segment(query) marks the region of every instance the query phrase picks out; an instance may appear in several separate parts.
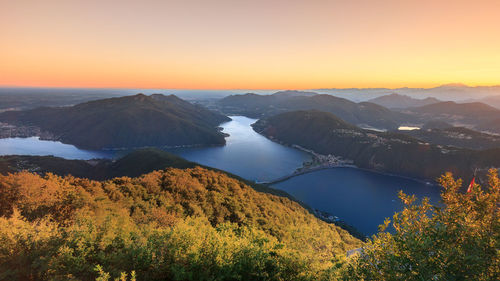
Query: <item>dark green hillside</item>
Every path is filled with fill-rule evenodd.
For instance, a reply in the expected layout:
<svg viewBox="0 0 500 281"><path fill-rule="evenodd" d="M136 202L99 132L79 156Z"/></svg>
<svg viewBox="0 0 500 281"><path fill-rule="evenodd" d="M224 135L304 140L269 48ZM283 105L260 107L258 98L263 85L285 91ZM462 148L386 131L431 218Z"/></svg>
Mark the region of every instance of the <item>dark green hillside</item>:
<svg viewBox="0 0 500 281"><path fill-rule="evenodd" d="M87 149L117 148L125 148L149 146L211 145L221 145L225 143L224 136L216 127L221 123L229 120L229 118L182 100L172 95L168 96L158 95L146 96L142 94L132 96L99 100L62 108L41 108L25 111L7 112L0 114L0 121L21 126L34 126L53 135L55 139Z"/></svg>
<svg viewBox="0 0 500 281"><path fill-rule="evenodd" d="M203 166L162 150L151 148L147 148L134 151L116 160L104 159L82 160L70 160L62 158L50 156L34 156L20 155L0 156L0 174L6 175L9 173L14 173L24 171L28 171L43 175L50 173L62 176L71 175L75 177L84 178L94 180L105 180L122 176L135 177L158 170L163 170L167 168L178 168L182 169L200 166L209 170L218 171L226 174L251 186L258 191L289 198L295 201L288 193L249 181L232 174L212 168Z"/></svg>
<svg viewBox="0 0 500 281"><path fill-rule="evenodd" d="M78 160L72 160L51 156L40 156L18 155L9 155L7 156L0 156L0 174L5 175L9 173L14 173L22 171L31 171L39 174L52 173L59 175L68 175L70 174L78 177L97 176L95 165L90 164L92 161ZM108 162L112 162L108 160L97 160L96 164L102 161Z"/></svg>
<svg viewBox="0 0 500 281"><path fill-rule="evenodd" d="M72 160L51 156L36 156L20 155L0 156L0 174L13 173L23 171L30 171L42 175L47 173L51 173L62 176L71 175L77 177L98 180L109 179L114 177L123 176L134 177L157 170L162 170L169 167L178 168L192 168L198 165L170 153L156 149L142 149L130 153L116 160L104 159L82 160Z"/></svg>
<svg viewBox="0 0 500 281"><path fill-rule="evenodd" d="M366 125L377 128L392 129L396 128L403 122L409 120L409 117L401 113L394 112L386 108L376 104L367 102L357 103L341 98L329 95L320 94L305 96L301 96L292 94L288 95L276 93L276 94L267 96L254 94L236 95L231 96L221 99L218 103L219 109L226 114L243 115L255 118L267 117L286 112L300 110L318 110L332 113L344 120L353 124Z"/></svg>
<svg viewBox="0 0 500 281"><path fill-rule="evenodd" d="M459 176L466 178L470 178L475 168L483 169L500 166L500 148L480 151L432 145L426 144L412 137L397 133L380 133L361 129L343 121L331 113L316 111L298 111L285 113L260 120L253 126L256 131L274 139L290 144L296 144L315 151L321 154L331 154L353 160L355 164L360 167L425 179L434 179L447 170Z"/></svg>

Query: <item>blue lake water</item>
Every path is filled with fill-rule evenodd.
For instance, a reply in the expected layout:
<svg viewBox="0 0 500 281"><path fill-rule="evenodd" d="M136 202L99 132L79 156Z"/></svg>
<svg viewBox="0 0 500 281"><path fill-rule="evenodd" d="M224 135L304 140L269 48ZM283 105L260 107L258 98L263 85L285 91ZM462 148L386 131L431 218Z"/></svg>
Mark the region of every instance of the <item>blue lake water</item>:
<svg viewBox="0 0 500 281"><path fill-rule="evenodd" d="M37 137L32 137L28 138L12 138L0 139L0 155L27 155L46 156L51 155L68 159L80 159L85 160L97 158L111 158L114 154L114 152L81 150L72 145L60 143L62 142L41 140Z"/></svg>
<svg viewBox="0 0 500 281"><path fill-rule="evenodd" d="M355 227L366 235L370 235L376 233L380 224L388 217L392 219L393 212L402 210L402 205L397 194L401 190L408 194L414 194L420 199L428 196L433 203L439 203L440 187L405 178L377 173L354 168L333 168L313 172L295 177L283 182L273 185L273 187L287 192L299 200L314 208L337 216L342 220Z"/></svg>
<svg viewBox="0 0 500 281"><path fill-rule="evenodd" d="M222 124L223 132L230 134L226 139L226 145L221 147L195 148L187 148L169 149L167 150L191 161L230 172L250 180L261 181L269 181L291 173L302 166L303 162L311 159L310 155L302 151L275 143L255 132L250 125L258 120L240 116L232 116L232 121Z"/></svg>
<svg viewBox="0 0 500 281"><path fill-rule="evenodd" d="M230 134L226 139L226 145L222 146L191 148L174 148L164 149L188 160L230 172L250 180L261 181L269 181L289 174L301 166L303 162L311 159L310 155L302 151L275 143L255 132L250 125L257 120L240 116L233 116L231 121L221 124L224 132ZM131 150L113 151L92 151L79 149L74 146L55 141L48 141L40 140L36 137L29 138L16 138L0 139L0 155L51 155L69 159L117 158L127 154Z"/></svg>
<svg viewBox="0 0 500 281"><path fill-rule="evenodd" d="M415 194L419 197L428 196L436 203L439 198L439 188L405 178L391 176L353 168L333 168L314 172L298 176L272 186L286 191L299 200L318 210L325 211L338 217L368 235L375 233L378 225L382 223L386 217L391 217L395 211L400 210L401 206L396 194L401 189L410 194ZM231 136L226 138L227 144L221 147L187 148L166 149L169 151L194 162L224 170L250 180L261 181L269 181L290 174L304 162L310 160L310 155L301 151L275 143L256 133L250 125L257 120L239 116L234 116L232 121L222 124L223 131ZM108 151L94 151L82 150L70 145L52 141L43 141L36 138L13 138L9 139L0 139L0 155L52 155L69 159L113 158L123 156L127 151L112 152Z"/></svg>

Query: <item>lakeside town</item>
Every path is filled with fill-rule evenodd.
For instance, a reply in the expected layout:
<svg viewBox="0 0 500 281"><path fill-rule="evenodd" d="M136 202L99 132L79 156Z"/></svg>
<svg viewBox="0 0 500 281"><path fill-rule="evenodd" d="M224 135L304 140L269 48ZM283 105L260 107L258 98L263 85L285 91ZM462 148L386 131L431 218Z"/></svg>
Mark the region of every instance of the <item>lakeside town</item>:
<svg viewBox="0 0 500 281"><path fill-rule="evenodd" d="M301 150L310 154L312 157L310 161L305 161L301 167L297 168L294 172L290 174L273 180L267 181L256 181L256 183L261 184L274 184L291 178L300 175L308 173L319 170L338 167L356 167L352 160L344 159L341 157L329 154L330 155L323 155L295 144L290 147L292 147Z"/></svg>
<svg viewBox="0 0 500 281"><path fill-rule="evenodd" d="M32 137L36 136L43 140L57 140L57 138L52 134L48 132L42 130L38 127L34 126L18 126L6 123L0 122L0 139L5 138L25 138Z"/></svg>

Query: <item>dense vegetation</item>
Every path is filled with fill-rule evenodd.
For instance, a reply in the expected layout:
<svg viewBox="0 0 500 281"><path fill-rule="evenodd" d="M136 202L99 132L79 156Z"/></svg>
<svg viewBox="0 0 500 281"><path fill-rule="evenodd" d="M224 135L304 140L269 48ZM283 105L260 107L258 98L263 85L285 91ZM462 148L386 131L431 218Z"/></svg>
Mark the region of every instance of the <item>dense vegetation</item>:
<svg viewBox="0 0 500 281"><path fill-rule="evenodd" d="M438 177L442 172L449 171L460 177L469 179L476 168L484 173L489 167L500 167L500 148L479 151L450 147L442 147L425 143L406 135L395 133L387 133L364 130L345 122L331 113L316 111L298 111L285 113L260 120L252 126L256 131L276 140L289 144L296 144L326 155L331 154L353 160L357 166L376 170L432 180Z"/></svg>
<svg viewBox="0 0 500 281"><path fill-rule="evenodd" d="M48 173L52 173L60 176L71 175L82 178L97 180L110 179L116 177L123 176L136 177L146 173L171 167L176 168L192 168L198 165L175 155L159 149L148 148L133 151L116 160L108 159L76 160L72 160L51 156L40 156L18 155L0 156L0 174L5 174L19 172L24 170L35 172L41 175Z"/></svg>
<svg viewBox="0 0 500 281"><path fill-rule="evenodd" d="M361 246L361 242L334 226L318 220L296 203L285 198L257 192L243 183L219 173L201 168L185 169L170 169L155 172L136 178L123 177L101 182L49 174L44 177L27 172L23 172L0 177L0 280L107 280L130 274L134 280L497 280L500 276L500 219L499 215L500 183L497 170L490 170L487 186L483 189L476 184L471 193L461 194L462 182L448 173L439 180L444 189L442 195L442 206L431 206L426 199L418 206L414 197L400 194L406 206L403 211L394 215L392 233L385 230L390 222L386 221L379 234L348 258L343 258L346 251Z"/></svg>
<svg viewBox="0 0 500 281"><path fill-rule="evenodd" d="M298 204L286 198L258 192L247 185L222 173L199 168L189 169L170 169L150 173L137 178L123 177L101 182L71 177L60 177L48 173L45 178L27 171L0 177L0 280L93 280L99 276L95 266L102 268L101 276L119 277L121 272L135 272L138 280L308 280L324 277L336 256L342 255L348 250L361 246L361 242L340 228L319 220Z"/></svg>
<svg viewBox="0 0 500 281"><path fill-rule="evenodd" d="M48 156L34 156L20 155L0 156L0 174L6 175L10 173L25 171L33 172L43 176L48 173L63 176L71 175L75 177L84 178L94 180L103 180L121 176L136 177L157 170L162 170L168 168L192 168L200 166L209 170L218 171L238 180L243 182L258 191L280 196L295 200L286 192L253 182L232 174L214 168L203 166L162 150L151 148L146 148L133 151L120 158L115 160L105 159L79 160L70 160L58 157ZM348 230L354 233L354 230Z"/></svg>
<svg viewBox="0 0 500 281"><path fill-rule="evenodd" d="M372 241L365 246L358 257L350 261L345 274L345 278L351 280L500 280L500 183L497 170L491 169L489 173L487 185L482 189L479 185L475 185L470 193L461 193L462 180L454 180L449 172L438 180L444 188L442 194L443 206L431 206L427 200L423 200L422 205L415 204L415 198L401 193L400 197L406 206L403 211L394 215L393 219L394 233L382 232L375 236ZM381 227L385 228L391 223L388 219Z"/></svg>
<svg viewBox="0 0 500 281"><path fill-rule="evenodd" d="M386 108L369 102L356 103L346 99L324 94L316 94L297 92L279 92L272 95L259 95L255 94L235 95L229 96L218 101L219 109L226 114L239 115L243 115L256 118L266 117L286 112L300 110L318 110L332 113L348 122L377 128L394 129L398 127L400 123L408 120L408 117L403 114L392 111Z"/></svg>
<svg viewBox="0 0 500 281"><path fill-rule="evenodd" d="M70 107L50 108L46 107L23 111L8 111L0 114L0 122L21 126L39 128L43 131L53 136L52 138L78 147L90 149L115 148L125 148L151 146L209 145L221 145L225 143L224 135L217 128L218 124L231 119L222 115L185 101L173 95L167 96L157 94L149 96L139 95L98 100L80 104Z"/></svg>

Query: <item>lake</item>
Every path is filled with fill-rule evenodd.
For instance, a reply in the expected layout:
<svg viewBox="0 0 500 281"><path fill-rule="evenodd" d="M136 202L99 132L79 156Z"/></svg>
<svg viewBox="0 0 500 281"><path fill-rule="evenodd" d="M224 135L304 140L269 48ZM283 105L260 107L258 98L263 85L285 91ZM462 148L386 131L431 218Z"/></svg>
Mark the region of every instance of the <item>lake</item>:
<svg viewBox="0 0 500 281"><path fill-rule="evenodd" d="M311 160L311 156L304 152L291 147L287 147L271 141L253 130L250 125L258 120L240 116L231 116L232 120L221 125L223 132L230 135L226 139L226 145L221 147L189 148L166 149L188 160L219 169L224 170L250 180L259 181L269 181L290 174L298 168L302 166L303 162Z"/></svg>
<svg viewBox="0 0 500 281"><path fill-rule="evenodd" d="M314 172L298 176L274 185L272 187L286 191L299 200L316 209L327 212L350 224L366 234L374 234L377 230L377 226L383 222L385 217L391 217L394 212L400 210L401 206L397 197L397 192L401 189L410 194L415 194L419 197L430 196L433 201L437 203L439 196L439 189L435 186L430 186L420 182L400 177L386 175L354 168L334 168ZM221 147L177 148L167 150L193 162L227 171L247 179L257 181L270 181L292 173L305 162L311 159L310 155L302 151L273 142L254 131L250 125L257 120L240 116L232 116L232 120L221 125L224 132L229 134L226 145ZM127 151L94 151L82 150L70 145L52 141L44 141L37 138L13 138L9 139L0 139L0 155L18 154L31 155L52 155L69 159L113 158L124 155Z"/></svg>
<svg viewBox="0 0 500 281"><path fill-rule="evenodd" d="M395 211L401 210L402 205L398 197L399 189L408 194L414 194L420 199L424 197L429 197L433 203L439 203L440 186L426 184L415 180L368 171L360 169L339 167L317 171L294 177L286 181L274 184L273 187L287 192L299 200L316 209L327 212L338 217L367 235L376 233L379 225L383 223L386 216L391 218Z"/></svg>
<svg viewBox="0 0 500 281"><path fill-rule="evenodd" d="M304 161L310 161L311 157L308 153L273 142L254 131L250 125L258 120L240 116L233 116L231 121L221 124L222 130L230 136L226 138L226 145L222 146L191 148L176 148L164 149L188 160L219 169L224 170L250 180L259 181L269 181L290 174L302 165ZM92 151L79 149L74 146L55 141L47 141L41 140L36 137L29 138L14 138L0 139L0 155L51 155L68 159L118 158L126 154L131 150L105 151Z"/></svg>
<svg viewBox="0 0 500 281"><path fill-rule="evenodd" d="M114 156L114 152L106 151L92 151L79 149L74 146L55 141L49 141L41 140L37 137L32 137L28 138L10 138L0 139L0 155L25 155L46 156L51 155L68 159L76 159L85 160L97 158L110 158Z"/></svg>

